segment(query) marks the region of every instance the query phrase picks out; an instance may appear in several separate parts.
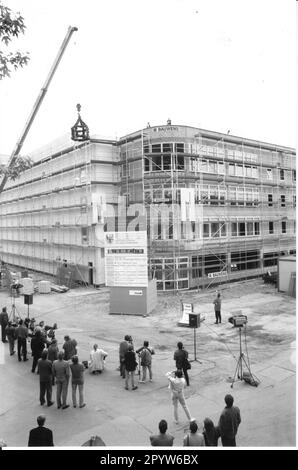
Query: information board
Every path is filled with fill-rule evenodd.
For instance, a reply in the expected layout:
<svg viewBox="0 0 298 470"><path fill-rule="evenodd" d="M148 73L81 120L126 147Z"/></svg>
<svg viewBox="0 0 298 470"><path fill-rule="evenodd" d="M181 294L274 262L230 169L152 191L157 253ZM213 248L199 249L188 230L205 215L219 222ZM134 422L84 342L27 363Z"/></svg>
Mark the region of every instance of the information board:
<svg viewBox="0 0 298 470"><path fill-rule="evenodd" d="M133 231L125 232L105 232L105 272L106 286L115 287L123 287L127 286L136 287L148 287L147 250L147 231L141 231L137 232Z"/></svg>

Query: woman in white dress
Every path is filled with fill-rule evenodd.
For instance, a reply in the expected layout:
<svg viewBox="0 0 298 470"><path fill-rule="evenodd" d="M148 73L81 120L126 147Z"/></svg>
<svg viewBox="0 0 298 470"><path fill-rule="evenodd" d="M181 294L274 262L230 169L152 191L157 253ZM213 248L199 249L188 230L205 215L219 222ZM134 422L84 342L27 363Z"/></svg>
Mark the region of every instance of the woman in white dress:
<svg viewBox="0 0 298 470"><path fill-rule="evenodd" d="M94 344L92 351L90 353L90 363L89 367L90 373L94 374L98 373L101 374L104 368L104 361L108 354L103 349L99 349L97 344Z"/></svg>

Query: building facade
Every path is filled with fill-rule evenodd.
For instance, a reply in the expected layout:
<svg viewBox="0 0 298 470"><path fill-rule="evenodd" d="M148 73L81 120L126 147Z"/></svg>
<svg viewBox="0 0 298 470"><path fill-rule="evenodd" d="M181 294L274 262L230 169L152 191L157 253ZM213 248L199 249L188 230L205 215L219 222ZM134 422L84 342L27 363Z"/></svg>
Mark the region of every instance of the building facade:
<svg viewBox="0 0 298 470"><path fill-rule="evenodd" d="M207 288L218 283L262 275L265 271L275 270L279 255L295 253L296 157L294 149L186 126L174 126L168 121L167 125L149 127L116 140L95 138L79 144L67 139L56 142L33 155L34 166L22 174L18 180L8 182L0 198L0 258L11 264L54 274L61 263L77 265L77 277L90 284L104 284L104 233L108 230L148 230L148 275L156 278L158 290L167 291L199 287Z"/></svg>

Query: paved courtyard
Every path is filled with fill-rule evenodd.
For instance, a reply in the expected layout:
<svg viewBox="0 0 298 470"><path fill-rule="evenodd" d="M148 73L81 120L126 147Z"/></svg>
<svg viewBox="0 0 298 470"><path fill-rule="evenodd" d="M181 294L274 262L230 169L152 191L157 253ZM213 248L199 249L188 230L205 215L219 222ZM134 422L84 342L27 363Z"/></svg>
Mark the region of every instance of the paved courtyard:
<svg viewBox="0 0 298 470"><path fill-rule="evenodd" d="M174 369L173 355L177 342L181 339L193 360L193 329L179 327L181 301L194 303L196 310L205 315L206 319L197 331L197 356L200 362L193 362L190 377L191 384L186 391L187 402L191 412L201 426L204 418L208 416L217 422L224 405L224 394L232 393L241 411L242 422L239 428L237 443L241 447L262 446L296 446L296 353L295 346L296 330L295 299L277 292L274 287L266 285L260 279L221 286L223 325L215 325L212 301L215 296L215 290L206 293L186 292L178 294L159 294L159 304L150 316L109 315L109 289L78 288L63 294L34 295L34 305L30 307L30 315L49 324L58 322L56 337L61 348L64 335L68 334L78 341L80 360L87 360L94 342L108 352L105 372L98 377L85 373L85 399L87 406L83 409L57 410L56 405L50 408L39 406L39 376L31 374L31 362L18 362L16 356L9 357L8 345L1 345L0 384L1 393L0 408L0 437L6 440L9 446L27 446L28 430L36 426L36 417L43 412L47 418L47 426L53 429L55 446L79 446L94 434L99 435L108 446L149 446L149 434L157 432L158 422L163 418L169 422L169 432L175 436L174 446L181 446L184 434L188 426L183 411L179 409L181 425L174 425L173 412L165 372ZM126 391L118 370L118 347L125 334L130 334L137 349L146 338L154 348L153 365L154 381L139 385L136 391ZM239 331L227 321L231 313L241 310L249 318L243 339L244 356L249 360L253 374L262 382L257 388L244 382L236 381L232 390L231 382L239 355ZM6 291L0 291L0 306L11 308L11 300ZM15 300L18 311L25 317L27 309L21 297ZM71 394L69 390L68 401L71 405ZM55 386L52 394L55 401Z"/></svg>

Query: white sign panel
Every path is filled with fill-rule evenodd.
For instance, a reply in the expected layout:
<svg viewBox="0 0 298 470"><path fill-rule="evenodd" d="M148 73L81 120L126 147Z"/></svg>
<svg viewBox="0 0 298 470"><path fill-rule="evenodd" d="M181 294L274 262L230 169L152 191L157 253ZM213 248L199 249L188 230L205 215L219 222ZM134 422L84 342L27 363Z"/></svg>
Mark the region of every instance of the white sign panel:
<svg viewBox="0 0 298 470"><path fill-rule="evenodd" d="M141 290L129 290L129 295L132 296L141 296L143 295L143 291Z"/></svg>
<svg viewBox="0 0 298 470"><path fill-rule="evenodd" d="M227 275L227 271L219 271L221 272L208 273L208 278L214 278L218 277L225 276Z"/></svg>
<svg viewBox="0 0 298 470"><path fill-rule="evenodd" d="M192 313L193 311L193 304L191 303L184 303L182 304L183 310L183 312L187 314Z"/></svg>
<svg viewBox="0 0 298 470"><path fill-rule="evenodd" d="M122 287L129 286L148 287L147 251L147 231L141 231L137 232L133 231L129 232L105 232L105 271L106 285L112 287Z"/></svg>

